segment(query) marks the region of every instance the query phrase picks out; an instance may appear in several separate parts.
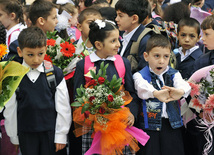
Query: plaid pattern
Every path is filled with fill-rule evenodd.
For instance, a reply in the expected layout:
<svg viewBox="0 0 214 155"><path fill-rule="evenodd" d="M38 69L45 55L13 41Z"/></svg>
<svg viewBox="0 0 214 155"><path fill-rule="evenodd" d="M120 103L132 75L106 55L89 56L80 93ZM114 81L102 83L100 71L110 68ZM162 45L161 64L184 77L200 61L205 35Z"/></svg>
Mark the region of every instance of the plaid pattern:
<svg viewBox="0 0 214 155"><path fill-rule="evenodd" d="M93 139L92 140L91 136L93 132L91 129L88 133L83 135L82 138L82 155L84 155L90 147L92 143ZM134 151L131 151L128 146L126 146L123 152L124 155L135 155Z"/></svg>

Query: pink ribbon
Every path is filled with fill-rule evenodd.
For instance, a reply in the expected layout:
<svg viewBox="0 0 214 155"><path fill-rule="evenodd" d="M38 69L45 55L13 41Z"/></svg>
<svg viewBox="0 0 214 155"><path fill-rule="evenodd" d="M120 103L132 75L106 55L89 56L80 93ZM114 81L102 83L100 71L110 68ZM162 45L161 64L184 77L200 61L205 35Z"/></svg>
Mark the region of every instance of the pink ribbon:
<svg viewBox="0 0 214 155"><path fill-rule="evenodd" d="M149 139L150 137L142 130L132 126L131 128L127 127L125 130L130 133L133 137L137 139L137 141L141 143L143 145L145 145ZM90 148L85 154L86 155L97 154L101 154L101 147L100 142L101 136L101 132L99 131L100 132L96 132L93 139L92 144Z"/></svg>

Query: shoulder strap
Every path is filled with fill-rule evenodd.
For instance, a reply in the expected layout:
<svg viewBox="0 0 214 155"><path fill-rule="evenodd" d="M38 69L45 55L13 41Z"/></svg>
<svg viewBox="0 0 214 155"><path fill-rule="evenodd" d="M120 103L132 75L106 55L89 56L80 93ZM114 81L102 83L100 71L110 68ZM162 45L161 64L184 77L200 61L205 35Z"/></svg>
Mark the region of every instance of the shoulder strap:
<svg viewBox="0 0 214 155"><path fill-rule="evenodd" d="M48 61L44 60L43 64L45 73L46 74L46 78L49 86L51 88L52 92L55 92L57 84L56 82L56 78L54 73L54 69L52 63Z"/></svg>
<svg viewBox="0 0 214 155"><path fill-rule="evenodd" d="M125 66L123 60L121 56L117 54L118 55L114 55L114 56L116 59L114 62L114 64L120 78L122 78L122 83L125 84L125 78L124 80L126 69L125 71Z"/></svg>
<svg viewBox="0 0 214 155"><path fill-rule="evenodd" d="M122 78L122 83L125 84L125 79L124 81L125 73L125 67L122 57L119 55L117 55L113 56L117 59L114 61L114 64L120 78ZM89 72L89 68L94 67L94 63L92 62L91 61L89 56L87 56L85 57L84 70L84 74L87 74ZM87 77L85 77L85 79L86 83L90 81L91 79Z"/></svg>

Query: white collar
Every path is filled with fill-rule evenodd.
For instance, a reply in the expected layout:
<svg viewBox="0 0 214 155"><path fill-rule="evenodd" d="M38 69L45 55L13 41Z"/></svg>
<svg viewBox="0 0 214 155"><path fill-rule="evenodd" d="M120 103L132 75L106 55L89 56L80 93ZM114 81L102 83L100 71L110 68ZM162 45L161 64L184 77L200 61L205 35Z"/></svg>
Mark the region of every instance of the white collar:
<svg viewBox="0 0 214 155"><path fill-rule="evenodd" d="M197 46L195 46L190 49L186 50L185 55L186 56L188 56L197 49L200 47L196 45ZM183 48L181 47L180 46L179 51L180 55L181 55L185 56L184 55L182 51Z"/></svg>
<svg viewBox="0 0 214 155"><path fill-rule="evenodd" d="M20 23L18 24L17 24L8 30L6 30L7 34L8 37L14 30L19 29L20 29L20 31L24 28L26 27Z"/></svg>
<svg viewBox="0 0 214 155"><path fill-rule="evenodd" d="M121 40L124 40L128 42L129 42L131 38L135 32L139 27L141 25L138 26L130 32L129 33L125 32L123 35L123 39Z"/></svg>
<svg viewBox="0 0 214 155"><path fill-rule="evenodd" d="M22 65L27 67L30 68L30 71L36 70L40 72L44 72L44 70L43 63L41 63L36 69L32 69L23 59L23 61Z"/></svg>
<svg viewBox="0 0 214 155"><path fill-rule="evenodd" d="M96 62L100 60L107 60L114 61L117 59L113 56L110 56L105 59L103 59L96 55L96 52L93 52L93 53L89 55L91 62Z"/></svg>

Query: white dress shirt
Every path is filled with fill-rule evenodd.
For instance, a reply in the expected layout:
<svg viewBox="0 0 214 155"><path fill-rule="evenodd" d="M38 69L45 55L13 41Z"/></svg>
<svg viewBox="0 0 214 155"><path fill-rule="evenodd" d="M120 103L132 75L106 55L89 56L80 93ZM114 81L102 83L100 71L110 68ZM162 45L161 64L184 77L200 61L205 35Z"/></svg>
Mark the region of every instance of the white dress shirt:
<svg viewBox="0 0 214 155"><path fill-rule="evenodd" d="M120 55L123 56L126 48L131 38L140 25L134 29L130 32L129 33L125 32L123 35L122 43L123 47L122 45L122 51L121 49Z"/></svg>
<svg viewBox="0 0 214 155"><path fill-rule="evenodd" d="M186 59L189 55L197 49L199 48L199 46L195 46L191 48L192 49L186 50L185 55L184 54L182 51L183 49L181 46L178 50L179 54L180 52L181 58L181 62Z"/></svg>
<svg viewBox="0 0 214 155"><path fill-rule="evenodd" d="M56 88L55 97L55 107L57 114L56 121L55 134L55 138L54 142L57 143L66 144L67 140L67 135L69 131L71 123L72 118L71 111L69 96L66 83L64 77L63 79ZM5 120L5 125L6 131L10 139L13 144L19 144L17 132L17 106L16 93L14 93L12 97L5 106L6 108L3 114L4 114ZM41 72L44 72L44 68L42 63L38 68L34 69L30 69L30 70L27 74L28 78L34 83L35 83L39 76ZM29 67L24 61L22 65Z"/></svg>
<svg viewBox="0 0 214 155"><path fill-rule="evenodd" d="M142 75L138 72L136 72L133 76L135 89L137 90L138 97L145 100L150 98L154 98L153 93L156 89L154 88L152 84L148 83L148 81L144 79L143 79ZM185 93L184 93L183 97L187 97L189 94L191 90L191 88L188 83L184 80L179 72L177 72L174 77L173 80L173 84L174 88L180 89L184 90ZM162 117L167 118L168 118L168 115L166 111L166 103L163 103L162 112ZM167 68L164 72L159 75L157 75L159 78L163 83L164 86L163 74L168 71L169 67L167 67ZM151 69L150 67L150 71L154 73ZM159 86L160 86L158 82L159 81L156 81Z"/></svg>

